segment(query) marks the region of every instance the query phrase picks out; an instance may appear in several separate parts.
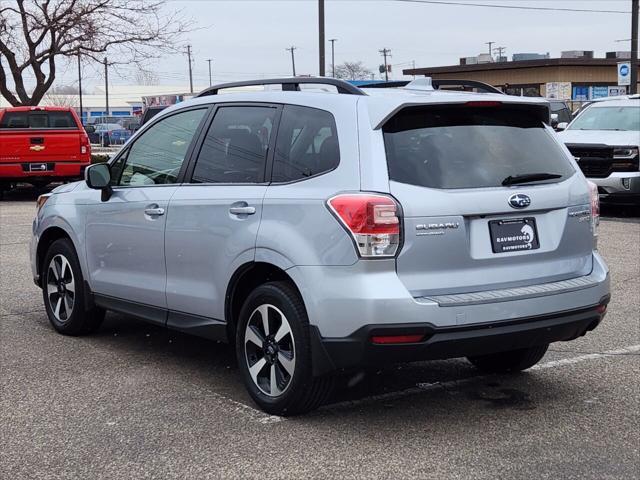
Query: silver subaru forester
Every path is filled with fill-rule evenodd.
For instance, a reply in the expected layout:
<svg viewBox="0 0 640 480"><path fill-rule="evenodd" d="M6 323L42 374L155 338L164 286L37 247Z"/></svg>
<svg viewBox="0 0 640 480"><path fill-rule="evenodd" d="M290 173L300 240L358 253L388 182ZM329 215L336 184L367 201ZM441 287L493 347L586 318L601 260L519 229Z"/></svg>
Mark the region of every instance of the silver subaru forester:
<svg viewBox="0 0 640 480"><path fill-rule="evenodd" d="M394 88L359 88L336 79L294 78L225 84L207 89L193 99L167 109L143 127L109 163L92 165L85 171L85 181L62 186L39 198L30 251L34 280L42 289L47 315L56 331L73 336L96 330L109 309L176 330L235 344L239 368L250 395L260 407L271 414L290 415L315 409L329 397L338 373L398 362L465 356L483 372L513 372L529 368L542 358L550 342L572 340L595 328L604 316L609 298L609 270L596 250L599 209L597 190L588 183L569 152L549 127L549 105L543 100L483 92L454 91L425 78Z"/></svg>

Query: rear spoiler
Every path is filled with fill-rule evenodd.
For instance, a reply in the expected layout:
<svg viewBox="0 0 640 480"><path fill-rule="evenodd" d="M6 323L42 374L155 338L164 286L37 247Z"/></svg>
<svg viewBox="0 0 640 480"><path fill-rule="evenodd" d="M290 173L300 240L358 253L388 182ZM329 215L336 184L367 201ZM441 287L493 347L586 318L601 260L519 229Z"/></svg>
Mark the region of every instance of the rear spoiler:
<svg viewBox="0 0 640 480"><path fill-rule="evenodd" d="M540 102L511 102L507 100L510 97L506 95L500 97L492 95L489 98L475 100L464 101L445 103L454 106L473 106L477 107L485 104L489 107L511 107L515 109L519 107L524 110L534 113L539 121L549 125L551 112L549 102L544 101ZM437 103L411 102L399 105L378 119L372 118L372 122L374 130L381 129L387 122L401 111L408 108L427 108L441 106L443 103ZM511 97L515 99L520 97Z"/></svg>

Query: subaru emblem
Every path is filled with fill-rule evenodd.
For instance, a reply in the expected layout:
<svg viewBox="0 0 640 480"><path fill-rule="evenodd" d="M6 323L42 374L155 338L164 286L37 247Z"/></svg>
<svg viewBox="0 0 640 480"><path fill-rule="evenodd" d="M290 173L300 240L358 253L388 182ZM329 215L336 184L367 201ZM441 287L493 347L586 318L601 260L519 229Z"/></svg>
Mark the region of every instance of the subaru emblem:
<svg viewBox="0 0 640 480"><path fill-rule="evenodd" d="M508 201L510 206L514 208L519 209L528 207L531 203L530 197L524 194L515 194L510 196Z"/></svg>

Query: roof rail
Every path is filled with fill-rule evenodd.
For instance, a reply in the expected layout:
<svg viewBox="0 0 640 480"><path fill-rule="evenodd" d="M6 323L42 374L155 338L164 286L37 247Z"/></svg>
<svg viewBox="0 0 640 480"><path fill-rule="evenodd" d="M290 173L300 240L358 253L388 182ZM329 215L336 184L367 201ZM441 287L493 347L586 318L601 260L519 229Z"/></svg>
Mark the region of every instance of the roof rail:
<svg viewBox="0 0 640 480"><path fill-rule="evenodd" d="M473 80L460 80L438 79L432 79L431 81L433 88L438 89L444 86L450 86L473 87L481 91L488 93L496 93L503 94L503 92L495 87L485 83ZM411 82L409 81L389 81L391 82L364 84L359 85L359 88L399 88L408 86Z"/></svg>
<svg viewBox="0 0 640 480"><path fill-rule="evenodd" d="M301 84L329 85L337 88L338 93L342 94L361 95L367 95L363 91L351 84L345 81L333 78L323 77L295 77L291 78L283 78L243 81L220 84L207 88L195 96L200 97L212 95L217 95L220 90L232 88L252 86L277 85L281 85L283 91L299 91Z"/></svg>

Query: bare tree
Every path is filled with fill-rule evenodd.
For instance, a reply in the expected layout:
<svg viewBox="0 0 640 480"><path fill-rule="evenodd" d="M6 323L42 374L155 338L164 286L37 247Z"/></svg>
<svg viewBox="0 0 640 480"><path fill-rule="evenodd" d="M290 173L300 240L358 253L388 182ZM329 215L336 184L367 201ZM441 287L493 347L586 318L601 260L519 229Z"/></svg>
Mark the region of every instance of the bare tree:
<svg viewBox="0 0 640 480"><path fill-rule="evenodd" d="M76 90L74 94L62 93L56 93L51 90L47 92L42 98L52 105L64 107L79 108L79 96Z"/></svg>
<svg viewBox="0 0 640 480"><path fill-rule="evenodd" d="M336 66L335 70L336 74L336 78L350 80L363 80L370 79L373 72L364 66L363 62L358 61L356 62L345 62L342 64Z"/></svg>
<svg viewBox="0 0 640 480"><path fill-rule="evenodd" d="M154 72L150 70L144 69L138 69L136 72L134 77L137 85L152 86L159 84L159 76Z"/></svg>
<svg viewBox="0 0 640 480"><path fill-rule="evenodd" d="M52 85L56 76L56 62L62 58L80 55L101 61L107 51L111 58L109 63L130 63L141 64L164 53L179 51L181 36L189 30L187 23L179 11L167 11L164 0L3 0L0 3L0 93L13 105L37 105ZM35 87L30 92L26 85L34 77Z"/></svg>

